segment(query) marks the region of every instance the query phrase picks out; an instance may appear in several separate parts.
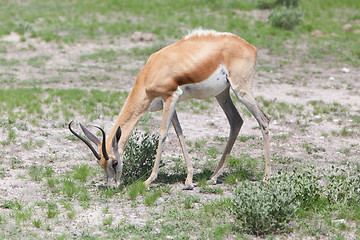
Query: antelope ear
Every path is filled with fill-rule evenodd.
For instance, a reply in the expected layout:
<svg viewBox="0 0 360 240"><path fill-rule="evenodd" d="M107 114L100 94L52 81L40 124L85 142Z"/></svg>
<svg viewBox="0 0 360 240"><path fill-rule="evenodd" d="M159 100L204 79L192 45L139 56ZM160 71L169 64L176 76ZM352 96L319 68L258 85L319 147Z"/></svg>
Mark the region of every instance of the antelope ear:
<svg viewBox="0 0 360 240"><path fill-rule="evenodd" d="M112 146L115 151L119 150L118 149L118 143L121 136L121 130L120 125L117 129L116 133L112 141Z"/></svg>
<svg viewBox="0 0 360 240"><path fill-rule="evenodd" d="M120 126L118 126L115 136L116 136L116 141L118 142L121 136L121 132L122 134Z"/></svg>
<svg viewBox="0 0 360 240"><path fill-rule="evenodd" d="M101 144L100 140L93 134L88 130L80 123L81 124L79 124L86 137L89 139L98 146Z"/></svg>

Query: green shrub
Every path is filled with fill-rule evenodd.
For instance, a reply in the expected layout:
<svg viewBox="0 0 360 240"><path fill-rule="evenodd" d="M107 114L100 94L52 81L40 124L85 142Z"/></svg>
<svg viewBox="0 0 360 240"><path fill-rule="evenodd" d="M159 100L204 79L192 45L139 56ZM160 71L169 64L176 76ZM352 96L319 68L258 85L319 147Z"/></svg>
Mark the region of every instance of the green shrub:
<svg viewBox="0 0 360 240"><path fill-rule="evenodd" d="M149 206L155 205L154 204L158 198L160 198L162 194L161 191L157 191L155 192L154 192L146 196L144 200L146 205Z"/></svg>
<svg viewBox="0 0 360 240"><path fill-rule="evenodd" d="M263 9L269 9L273 8L276 4L276 0L256 0L255 3L258 8Z"/></svg>
<svg viewBox="0 0 360 240"><path fill-rule="evenodd" d="M132 183L128 188L128 194L131 200L134 201L139 194L143 195L145 193L146 189L146 188L143 182L139 181Z"/></svg>
<svg viewBox="0 0 360 240"><path fill-rule="evenodd" d="M285 228L299 208L300 206L300 202L294 189L294 185L289 182L285 179L272 179L268 182L270 183L245 181L242 185L237 187L234 191L234 195L231 202L230 211L238 220L240 220L245 231L258 235L266 234Z"/></svg>
<svg viewBox="0 0 360 240"><path fill-rule="evenodd" d="M91 172L91 168L90 166L86 164L81 164L83 165L74 166L73 169L74 170L73 177L75 179L77 179L83 182L87 182L86 181Z"/></svg>
<svg viewBox="0 0 360 240"><path fill-rule="evenodd" d="M68 179L64 179L63 182L62 188L63 194L70 198L74 197L78 192L78 189L76 183L73 181Z"/></svg>
<svg viewBox="0 0 360 240"><path fill-rule="evenodd" d="M38 182L40 182L42 179L44 175L43 168L42 166L39 166L35 164L34 164L30 167L29 172L29 174L32 180Z"/></svg>
<svg viewBox="0 0 360 240"><path fill-rule="evenodd" d="M279 173L268 181L268 183L260 182L254 182L246 181L241 185L235 188L233 197L231 201L230 211L236 218L240 220L245 231L253 233L257 235L261 235L284 229L296 213L301 208L309 208L315 204L320 198L322 193L322 189L317 180L321 179L319 177L312 168L312 171L302 172L295 171L291 173Z"/></svg>
<svg viewBox="0 0 360 240"><path fill-rule="evenodd" d="M60 214L60 211L57 204L54 202L48 202L47 206L47 210L46 214L48 218L53 218Z"/></svg>
<svg viewBox="0 0 360 240"><path fill-rule="evenodd" d="M223 194L224 190L223 192L223 189L217 187L205 186L203 187L201 187L199 191L199 193L210 194Z"/></svg>
<svg viewBox="0 0 360 240"><path fill-rule="evenodd" d="M323 187L319 184L319 180L323 177L315 172L314 167L310 167L310 171L300 171L296 168L292 173L282 174L277 178L285 178L280 180L284 182L284 179L294 185L294 189L297 196L297 200L299 200L302 208L307 209L311 208L315 204L319 201L324 191ZM278 179L274 181L279 181Z"/></svg>
<svg viewBox="0 0 360 240"><path fill-rule="evenodd" d="M285 6L281 6L281 7L274 9L270 15L269 16L269 20L271 24L275 27L277 27L289 30L293 29L297 25L301 24L302 20L303 12L301 9L297 8L290 8Z"/></svg>
<svg viewBox="0 0 360 240"><path fill-rule="evenodd" d="M158 137L154 135L150 135L146 133L141 134L136 130L129 139L124 152L123 167L123 175L122 179L125 184L129 184L148 174L151 170L153 166L158 144Z"/></svg>
<svg viewBox="0 0 360 240"><path fill-rule="evenodd" d="M359 172L354 174L350 174L344 170L335 169L333 173L327 177L326 196L330 204L334 205L339 204L339 205L360 206L360 177Z"/></svg>
<svg viewBox="0 0 360 240"><path fill-rule="evenodd" d="M279 5L285 6L288 7L297 7L299 3L300 0L276 0L276 4Z"/></svg>
<svg viewBox="0 0 360 240"><path fill-rule="evenodd" d="M271 9L275 7L276 6L296 7L298 6L300 0L255 0L255 3L258 8L263 9Z"/></svg>

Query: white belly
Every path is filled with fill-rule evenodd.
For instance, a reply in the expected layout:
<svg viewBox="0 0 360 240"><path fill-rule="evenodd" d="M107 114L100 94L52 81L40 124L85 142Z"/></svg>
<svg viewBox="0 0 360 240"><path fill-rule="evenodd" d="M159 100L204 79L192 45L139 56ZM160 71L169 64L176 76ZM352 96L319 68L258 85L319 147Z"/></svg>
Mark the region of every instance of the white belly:
<svg viewBox="0 0 360 240"><path fill-rule="evenodd" d="M180 86L182 93L180 96L178 101L183 101L192 98L201 99L205 99L217 96L222 92L229 86L228 77L229 75L227 70L224 66L220 65L218 69L207 79L201 82L193 84L189 84ZM149 108L149 111L160 111L163 107L163 102L161 98L154 99Z"/></svg>
<svg viewBox="0 0 360 240"><path fill-rule="evenodd" d="M181 86L180 87L183 92L183 94L179 97L179 101L181 101L192 98L201 99L205 99L217 96L219 94L227 88L229 84L227 77L228 79L228 72L224 66L220 66L209 78L201 82L193 84L189 84Z"/></svg>

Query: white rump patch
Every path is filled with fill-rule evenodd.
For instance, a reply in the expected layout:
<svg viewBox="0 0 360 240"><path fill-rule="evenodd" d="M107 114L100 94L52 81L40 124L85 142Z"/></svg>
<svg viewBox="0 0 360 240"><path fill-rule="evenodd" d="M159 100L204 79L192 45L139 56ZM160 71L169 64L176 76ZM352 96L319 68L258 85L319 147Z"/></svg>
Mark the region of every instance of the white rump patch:
<svg viewBox="0 0 360 240"><path fill-rule="evenodd" d="M189 31L187 35L183 38L187 39L194 36L201 36L212 35L217 36L226 35L237 36L233 34L228 32L220 32L213 30L202 29L201 27L198 28L194 29Z"/></svg>

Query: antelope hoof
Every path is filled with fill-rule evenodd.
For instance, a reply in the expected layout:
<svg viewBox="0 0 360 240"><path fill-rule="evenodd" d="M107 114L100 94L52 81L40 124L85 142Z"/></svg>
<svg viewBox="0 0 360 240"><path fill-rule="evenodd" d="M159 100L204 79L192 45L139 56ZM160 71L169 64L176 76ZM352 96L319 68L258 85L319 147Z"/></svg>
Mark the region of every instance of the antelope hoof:
<svg viewBox="0 0 360 240"><path fill-rule="evenodd" d="M220 184L224 183L222 181L218 179L214 180L215 179L209 179L207 182L208 185L213 185Z"/></svg>
<svg viewBox="0 0 360 240"><path fill-rule="evenodd" d="M217 180L209 179L206 183L209 185L216 185L217 184Z"/></svg>
<svg viewBox="0 0 360 240"><path fill-rule="evenodd" d="M194 189L194 185L186 185L181 189L184 190L193 190Z"/></svg>

